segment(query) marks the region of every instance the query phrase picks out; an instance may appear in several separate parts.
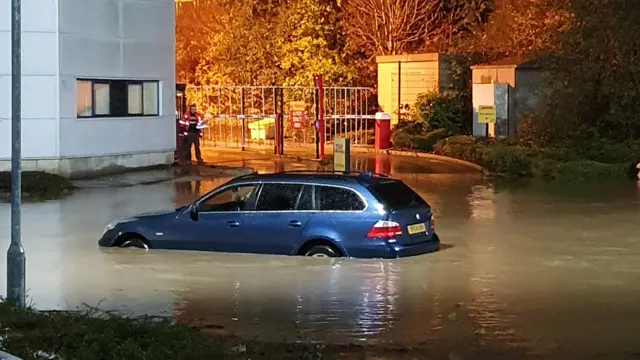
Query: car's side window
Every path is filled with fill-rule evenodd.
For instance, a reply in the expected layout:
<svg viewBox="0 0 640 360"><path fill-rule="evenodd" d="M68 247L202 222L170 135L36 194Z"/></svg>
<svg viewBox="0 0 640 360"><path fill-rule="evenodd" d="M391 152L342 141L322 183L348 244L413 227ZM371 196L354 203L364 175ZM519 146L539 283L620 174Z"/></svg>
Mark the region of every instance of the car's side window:
<svg viewBox="0 0 640 360"><path fill-rule="evenodd" d="M298 199L304 185L298 184L274 183L263 184L256 206L256 211L290 211L295 210Z"/></svg>
<svg viewBox="0 0 640 360"><path fill-rule="evenodd" d="M299 197L298 202L296 209L300 211L305 211L314 210L313 197L313 185L305 185Z"/></svg>
<svg viewBox="0 0 640 360"><path fill-rule="evenodd" d="M247 204L257 188L257 185L252 184L248 185L235 186L202 201L198 206L198 212L222 212L245 211L247 210Z"/></svg>
<svg viewBox="0 0 640 360"><path fill-rule="evenodd" d="M352 190L344 188L327 186L316 186L315 193L318 210L323 211L360 211L364 210L366 205L358 195Z"/></svg>

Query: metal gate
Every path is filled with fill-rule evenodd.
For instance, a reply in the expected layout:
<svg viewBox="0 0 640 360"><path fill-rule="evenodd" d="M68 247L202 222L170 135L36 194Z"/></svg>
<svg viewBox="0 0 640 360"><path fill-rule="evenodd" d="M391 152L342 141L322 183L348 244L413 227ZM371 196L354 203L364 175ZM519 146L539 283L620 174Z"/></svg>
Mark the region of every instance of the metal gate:
<svg viewBox="0 0 640 360"><path fill-rule="evenodd" d="M188 101L197 105L208 127L203 133L203 147L213 147L272 148L279 132L277 120L281 114L285 147L313 147L316 143L316 112L323 111L325 126L325 143L331 143L335 137L348 137L355 146L371 145L374 141L374 132L375 114L377 110L377 96L371 88L359 87L321 87L253 86L188 86L186 92ZM322 98L322 107L318 101L318 97Z"/></svg>

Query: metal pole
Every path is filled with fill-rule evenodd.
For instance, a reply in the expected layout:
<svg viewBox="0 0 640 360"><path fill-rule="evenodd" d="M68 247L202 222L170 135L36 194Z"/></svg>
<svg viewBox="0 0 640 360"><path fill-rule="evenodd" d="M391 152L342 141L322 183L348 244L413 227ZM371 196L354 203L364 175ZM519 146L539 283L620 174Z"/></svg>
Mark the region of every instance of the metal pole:
<svg viewBox="0 0 640 360"><path fill-rule="evenodd" d="M26 304L26 258L21 240L21 112L21 0L12 0L11 10L12 14L11 28L12 54L11 60L12 72L12 151L11 192L11 239L9 248L7 252L7 298L23 308Z"/></svg>
<svg viewBox="0 0 640 360"><path fill-rule="evenodd" d="M401 96L402 88L401 84L402 78L401 71L402 69L401 62L398 62L398 87L397 92L398 90L397 106L398 122L402 121L401 120L401 113L402 105Z"/></svg>
<svg viewBox="0 0 640 360"><path fill-rule="evenodd" d="M245 88L241 86L240 95L240 101L241 123L241 127L242 125L241 134L241 150L245 152L245 124L246 126L245 117L245 91L244 93Z"/></svg>
<svg viewBox="0 0 640 360"><path fill-rule="evenodd" d="M365 104L364 113L365 115L369 115L368 102L368 98L369 92L367 91L365 91ZM365 119L365 144L368 144L368 133L367 135L369 119Z"/></svg>
<svg viewBox="0 0 640 360"><path fill-rule="evenodd" d="M217 140L221 141L222 137L222 131L221 106L221 88L217 86L218 93L218 97L217 101L218 103L217 112L218 132Z"/></svg>
<svg viewBox="0 0 640 360"><path fill-rule="evenodd" d="M277 91L275 87L274 86L272 90L273 96L273 111L275 139L274 140L274 153L275 155L279 155L279 137L278 116L277 105L278 101L277 97L278 97Z"/></svg>
<svg viewBox="0 0 640 360"><path fill-rule="evenodd" d="M355 144L360 144L359 141L359 132L361 131L359 114L359 94L360 90L356 89L354 89L354 93L355 99L354 99L355 121Z"/></svg>
<svg viewBox="0 0 640 360"><path fill-rule="evenodd" d="M284 88L280 88L280 114L279 133L280 137L279 142L280 142L279 153L278 155L284 155L285 130L284 125Z"/></svg>
<svg viewBox="0 0 640 360"><path fill-rule="evenodd" d="M318 100L320 88L319 87L319 77L315 76L314 80L315 84L314 94L313 95L315 118L315 141L316 159L320 160L320 142L321 140L320 133L319 114L320 116L319 108L319 104Z"/></svg>
<svg viewBox="0 0 640 360"><path fill-rule="evenodd" d="M318 97L319 115L320 113L319 120L319 138L321 139L320 144L320 160L325 160L325 141L326 137L325 134L326 128L325 123L324 90L324 80L323 75L318 75L318 91L319 99Z"/></svg>

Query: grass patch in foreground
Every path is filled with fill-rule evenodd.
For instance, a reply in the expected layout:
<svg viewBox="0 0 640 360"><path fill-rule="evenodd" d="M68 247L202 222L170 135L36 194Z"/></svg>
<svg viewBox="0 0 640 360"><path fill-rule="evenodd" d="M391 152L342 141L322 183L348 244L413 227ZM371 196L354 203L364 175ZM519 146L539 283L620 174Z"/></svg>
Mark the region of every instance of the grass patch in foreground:
<svg viewBox="0 0 640 360"><path fill-rule="evenodd" d="M70 180L62 176L36 171L22 171L22 188L23 196L28 199L53 199L58 198L71 191L74 187ZM11 172L0 172L0 193L8 194L11 189Z"/></svg>
<svg viewBox="0 0 640 360"><path fill-rule="evenodd" d="M58 312L44 312L14 307L10 302L0 301L0 349L26 360L74 360L78 359L87 360L117 359L136 360L180 359L191 360L208 359L295 359L299 360L324 359L361 359L370 354L384 354L385 359L405 359L413 349L400 348L392 349L378 349L352 345L337 346L309 344L274 343L255 341L246 341L233 336L207 334L196 329L177 324L171 320L147 317L127 318L95 310L84 313Z"/></svg>

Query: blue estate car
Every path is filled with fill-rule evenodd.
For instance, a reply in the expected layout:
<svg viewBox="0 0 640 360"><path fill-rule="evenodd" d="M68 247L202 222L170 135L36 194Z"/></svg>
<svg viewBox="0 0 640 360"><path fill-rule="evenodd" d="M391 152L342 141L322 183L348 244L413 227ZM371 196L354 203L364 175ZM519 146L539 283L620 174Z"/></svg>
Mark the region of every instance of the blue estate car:
<svg viewBox="0 0 640 360"><path fill-rule="evenodd" d="M440 246L430 206L404 182L384 176L367 173L284 172L275 174L254 174L238 177L208 193L189 205L169 212L142 215L109 224L98 243L102 247L136 247L146 249L165 249L329 257L376 258L395 258L421 254L438 250Z"/></svg>

